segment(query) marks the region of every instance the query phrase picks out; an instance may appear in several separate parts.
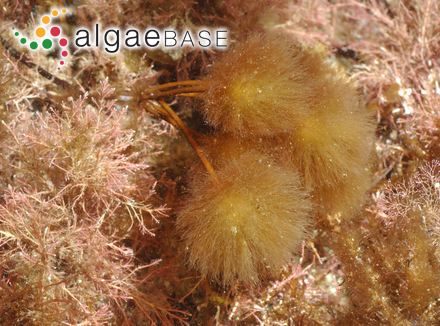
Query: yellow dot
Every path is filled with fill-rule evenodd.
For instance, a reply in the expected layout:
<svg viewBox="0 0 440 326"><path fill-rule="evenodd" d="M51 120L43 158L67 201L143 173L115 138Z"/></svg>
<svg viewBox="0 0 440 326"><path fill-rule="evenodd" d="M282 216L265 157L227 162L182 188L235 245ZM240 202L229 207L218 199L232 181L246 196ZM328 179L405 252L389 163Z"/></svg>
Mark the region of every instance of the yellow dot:
<svg viewBox="0 0 440 326"><path fill-rule="evenodd" d="M62 9L62 12L65 13L68 11L66 9Z"/></svg>
<svg viewBox="0 0 440 326"><path fill-rule="evenodd" d="M52 13L53 16L57 16L58 15L58 11L57 10L53 10Z"/></svg>
<svg viewBox="0 0 440 326"><path fill-rule="evenodd" d="M37 27L36 34L39 37L44 37L46 33L45 29L41 27L39 27L38 29Z"/></svg>
<svg viewBox="0 0 440 326"><path fill-rule="evenodd" d="M48 16L44 16L43 18L42 16L42 21L44 24L48 24L50 21L50 17Z"/></svg>

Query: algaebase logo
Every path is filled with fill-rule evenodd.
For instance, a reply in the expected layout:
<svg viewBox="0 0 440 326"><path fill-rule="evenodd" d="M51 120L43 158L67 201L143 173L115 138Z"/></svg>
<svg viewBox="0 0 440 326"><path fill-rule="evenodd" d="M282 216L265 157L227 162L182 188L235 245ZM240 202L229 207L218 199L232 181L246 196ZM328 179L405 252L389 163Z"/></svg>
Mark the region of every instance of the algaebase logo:
<svg viewBox="0 0 440 326"><path fill-rule="evenodd" d="M179 32L173 29L159 29L152 27L148 28L144 31L133 28L128 28L121 30L117 28L112 28L102 31L98 23L96 23L93 32L83 28L79 28L75 34L76 37L71 46L79 49L91 47L93 43L97 47L101 48L110 55L117 53L121 48L130 49L138 49L142 48L151 50L156 48L165 50L169 50L186 47L205 49L212 47L222 50L227 48L227 36L228 30L224 28L215 29L203 28L197 31L193 31L187 30ZM40 49L49 50L53 48L54 44L58 44L61 48L59 60L60 67L65 64L65 59L69 54L67 48L68 42L67 38L62 36L62 32L60 26L50 23L63 15L72 14L72 10L63 8L59 11L55 9L48 15L43 16L39 25L36 29L34 35L27 37L22 34L13 27L14 35L20 39L20 43L28 46L31 50L36 51ZM100 42L101 34L104 42Z"/></svg>
<svg viewBox="0 0 440 326"><path fill-rule="evenodd" d="M21 44L29 46L30 49L36 51L42 48L44 50L49 50L53 48L54 43L57 43L62 49L60 55L60 61L59 63L62 67L65 63L65 59L69 54L67 48L68 42L67 38L62 36L62 32L60 27L51 23L52 19L58 17L63 14L68 14L72 13L72 10L63 8L61 11L56 10L52 10L51 15L46 15L41 18L41 24L37 27L33 36L27 37L22 33L18 32L13 26L14 34L15 36L20 38L20 42ZM58 71L60 68L58 66Z"/></svg>

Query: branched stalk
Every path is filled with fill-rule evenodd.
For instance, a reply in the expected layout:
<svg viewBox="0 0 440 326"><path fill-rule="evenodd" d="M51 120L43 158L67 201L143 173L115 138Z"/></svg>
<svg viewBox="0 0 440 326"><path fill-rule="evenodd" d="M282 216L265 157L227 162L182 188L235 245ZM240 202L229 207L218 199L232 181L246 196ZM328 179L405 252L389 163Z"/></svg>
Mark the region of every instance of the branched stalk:
<svg viewBox="0 0 440 326"><path fill-rule="evenodd" d="M149 89L150 92L154 92L156 91L174 87L178 86L197 85L201 85L202 83L202 81L196 80L186 80L188 81L183 81L173 82L156 86Z"/></svg>
<svg viewBox="0 0 440 326"><path fill-rule="evenodd" d="M165 110L160 106L148 100L148 104L152 106L151 107L147 106L144 106L144 109L149 113L161 119L166 121L178 129L180 129L180 127L174 119L170 116L166 110ZM186 127L193 137L202 138L206 137L205 136L205 135L191 128L186 126Z"/></svg>
<svg viewBox="0 0 440 326"><path fill-rule="evenodd" d="M217 176L212 166L206 157L201 149L195 141L191 134L191 133L174 111L163 101L159 101L160 104L174 120L178 124L179 128L184 134L188 141L194 149L204 165L214 181L216 185L219 185L219 181Z"/></svg>
<svg viewBox="0 0 440 326"><path fill-rule="evenodd" d="M153 91L149 90L147 91L151 94L143 98L143 100L155 99L159 97L163 97L171 95L180 96L186 96L182 94L189 94L187 93L194 94L198 94L195 92L202 92L206 90L208 86L204 85L200 85L198 86L188 87L178 88L162 92L156 93Z"/></svg>

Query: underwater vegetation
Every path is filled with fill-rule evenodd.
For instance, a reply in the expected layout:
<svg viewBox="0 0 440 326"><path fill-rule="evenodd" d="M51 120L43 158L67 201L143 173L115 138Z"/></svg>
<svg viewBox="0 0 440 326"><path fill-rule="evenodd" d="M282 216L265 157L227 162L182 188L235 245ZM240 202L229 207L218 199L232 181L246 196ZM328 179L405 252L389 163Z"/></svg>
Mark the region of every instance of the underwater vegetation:
<svg viewBox="0 0 440 326"><path fill-rule="evenodd" d="M221 274L224 284L231 283L236 275L240 281L255 282L262 276L286 263L305 236L306 227L321 215L336 213L344 217L360 208L370 181L369 165L373 146L374 124L365 109L359 108L356 90L349 81L327 65L319 54L304 50L290 35L279 33L251 34L242 42L236 43L220 61L214 63L210 75L202 83L207 86L200 96L203 102L203 112L206 120L220 132L214 135L216 142L208 142L206 151L213 162L214 172L219 165L219 171L213 180L206 181L205 173L200 173L198 164L193 169L189 190L191 194L177 220L177 228L183 230L183 236L189 252L190 260L204 274L218 279Z"/></svg>
<svg viewBox="0 0 440 326"><path fill-rule="evenodd" d="M24 1L0 0L1 54L0 69L0 325L437 325L440 318L440 197L439 156L440 36L435 22L440 13L439 3L430 0L390 1L309 0L117 1L84 0L80 2ZM56 48L52 51L30 51L12 32L12 27L31 36L43 14L62 7L71 8L73 13L53 19L70 41L79 27L92 29L98 20L102 29L129 26L142 30L153 27L196 31L200 28L228 29L228 50L185 47L181 49L122 49L112 57L101 48L76 49L69 43L69 55L60 71Z"/></svg>

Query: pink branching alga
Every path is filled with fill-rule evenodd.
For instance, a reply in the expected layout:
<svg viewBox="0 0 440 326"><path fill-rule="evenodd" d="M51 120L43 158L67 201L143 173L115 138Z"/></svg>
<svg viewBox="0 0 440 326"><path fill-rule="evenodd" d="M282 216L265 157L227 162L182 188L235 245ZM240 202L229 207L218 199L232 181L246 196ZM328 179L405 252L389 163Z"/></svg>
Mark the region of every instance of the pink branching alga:
<svg viewBox="0 0 440 326"><path fill-rule="evenodd" d="M55 111L45 114L22 111L5 127L9 133L1 166L10 176L0 209L3 276L1 286L5 292L1 300L2 322L41 325L51 325L61 322L72 324L83 322L97 325L119 319L128 321L126 302L130 300L148 321L178 319L185 315L167 305L166 298L139 291L143 283L152 282L147 274L141 277L140 271L157 269L160 259L144 265L136 261L132 248L125 244L135 229L139 229L154 246L154 233L166 216L167 208L154 204L155 188L158 182L151 173L151 158L160 152L155 139L160 132L157 125L151 124L145 114L137 118L147 126L136 132L126 128L128 114L126 108L117 108L114 101L105 100L113 91L105 80L91 102L86 96L63 106L61 112Z"/></svg>

